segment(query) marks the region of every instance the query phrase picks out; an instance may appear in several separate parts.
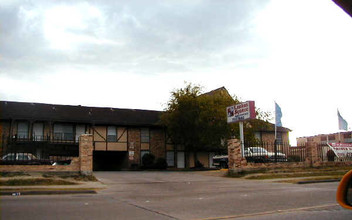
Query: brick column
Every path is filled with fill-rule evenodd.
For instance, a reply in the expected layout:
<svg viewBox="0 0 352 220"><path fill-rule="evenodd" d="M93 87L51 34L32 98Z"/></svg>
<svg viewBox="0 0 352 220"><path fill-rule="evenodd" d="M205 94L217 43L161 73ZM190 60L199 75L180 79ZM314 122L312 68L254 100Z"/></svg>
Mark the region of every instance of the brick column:
<svg viewBox="0 0 352 220"><path fill-rule="evenodd" d="M311 148L312 154L311 152L312 158L312 166L315 167L319 167L321 164L322 160L321 155L318 154L318 147L320 147L317 143L313 143L312 150Z"/></svg>
<svg viewBox="0 0 352 220"><path fill-rule="evenodd" d="M312 141L308 141L307 143L306 150L306 161L305 159L306 166L312 167L316 165L319 165L319 162L323 161L322 160L320 156L318 154L318 147L317 143L316 143Z"/></svg>
<svg viewBox="0 0 352 220"><path fill-rule="evenodd" d="M128 144L129 158L128 163L130 167L135 164L140 165L141 157L140 159L141 143L141 138L140 129L138 128L129 128L128 131Z"/></svg>
<svg viewBox="0 0 352 220"><path fill-rule="evenodd" d="M80 173L86 175L91 175L93 170L93 135L89 134L82 134L79 138L79 148L80 168Z"/></svg>
<svg viewBox="0 0 352 220"><path fill-rule="evenodd" d="M229 172L233 172L236 173L241 172L243 168L247 165L247 163L246 159L242 157L241 148L241 144L239 140L237 139L229 139L228 142L228 160Z"/></svg>

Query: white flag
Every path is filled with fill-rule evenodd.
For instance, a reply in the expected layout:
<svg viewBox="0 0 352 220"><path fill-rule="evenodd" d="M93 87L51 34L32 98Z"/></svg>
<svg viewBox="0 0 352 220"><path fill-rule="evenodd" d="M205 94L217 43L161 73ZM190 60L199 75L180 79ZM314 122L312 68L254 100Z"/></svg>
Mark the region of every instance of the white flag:
<svg viewBox="0 0 352 220"><path fill-rule="evenodd" d="M281 119L282 115L281 109L279 105L275 102L275 125L281 127L282 127Z"/></svg>
<svg viewBox="0 0 352 220"><path fill-rule="evenodd" d="M347 121L343 118L342 117L339 112L337 109L338 121L339 130L346 130L347 132L348 128L348 125Z"/></svg>

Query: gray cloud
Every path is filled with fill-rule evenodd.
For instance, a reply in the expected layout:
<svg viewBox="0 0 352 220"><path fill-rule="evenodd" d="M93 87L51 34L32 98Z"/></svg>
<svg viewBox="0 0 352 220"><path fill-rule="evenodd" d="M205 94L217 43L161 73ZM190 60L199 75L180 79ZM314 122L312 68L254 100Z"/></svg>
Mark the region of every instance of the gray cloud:
<svg viewBox="0 0 352 220"><path fill-rule="evenodd" d="M58 50L50 47L50 43L45 35L45 11L59 4L63 6L72 5L71 1L57 3L44 1L21 2L0 9L1 32L0 39L1 70L0 75L20 76L24 75L31 76L45 72L47 73L61 65L92 66L108 68L117 71L147 74L162 72L184 71L195 68L221 65L232 59L236 61L246 58L243 49L259 42L252 38L249 24L256 11L264 6L267 2L262 0L252 1L141 1L96 1L88 3L84 2L74 2L75 6L80 7L85 17L85 27L70 27L65 33L87 40L80 42L75 42L73 50ZM89 6L93 6L100 10L102 16L90 16Z"/></svg>

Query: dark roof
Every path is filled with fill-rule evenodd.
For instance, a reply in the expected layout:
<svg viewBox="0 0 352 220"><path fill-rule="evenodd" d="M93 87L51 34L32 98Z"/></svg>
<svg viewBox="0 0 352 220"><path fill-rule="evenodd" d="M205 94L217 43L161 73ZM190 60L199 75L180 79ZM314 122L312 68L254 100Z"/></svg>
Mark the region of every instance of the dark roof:
<svg viewBox="0 0 352 220"><path fill-rule="evenodd" d="M223 94L227 95L232 98L232 97L229 93L227 89L223 86L223 87L218 88L214 90L212 90L208 92L202 94L199 96L207 95L211 95L220 94L225 95Z"/></svg>
<svg viewBox="0 0 352 220"><path fill-rule="evenodd" d="M352 0L333 0L337 5L341 7L344 11L352 17Z"/></svg>
<svg viewBox="0 0 352 220"><path fill-rule="evenodd" d="M68 105L45 104L37 103L13 102L7 101L0 101L0 119L6 120L10 119L23 120L50 121L57 122L91 123L98 124L130 125L131 126L150 126L157 125L160 117L161 111L142 110L130 109L109 108L97 107L74 106Z"/></svg>

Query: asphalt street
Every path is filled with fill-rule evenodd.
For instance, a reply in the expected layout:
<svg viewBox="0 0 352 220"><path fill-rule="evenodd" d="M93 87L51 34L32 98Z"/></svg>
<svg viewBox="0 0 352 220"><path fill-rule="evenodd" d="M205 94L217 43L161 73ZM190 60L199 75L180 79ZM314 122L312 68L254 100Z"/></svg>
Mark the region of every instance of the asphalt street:
<svg viewBox="0 0 352 220"><path fill-rule="evenodd" d="M107 185L106 189L98 192L98 194L82 195L18 196L5 196L0 199L1 219L284 219L352 219L352 211L345 210L338 206L335 199L336 190L338 183L328 183L306 184L302 185L253 180L245 180L204 175L200 172L95 172L96 177Z"/></svg>

